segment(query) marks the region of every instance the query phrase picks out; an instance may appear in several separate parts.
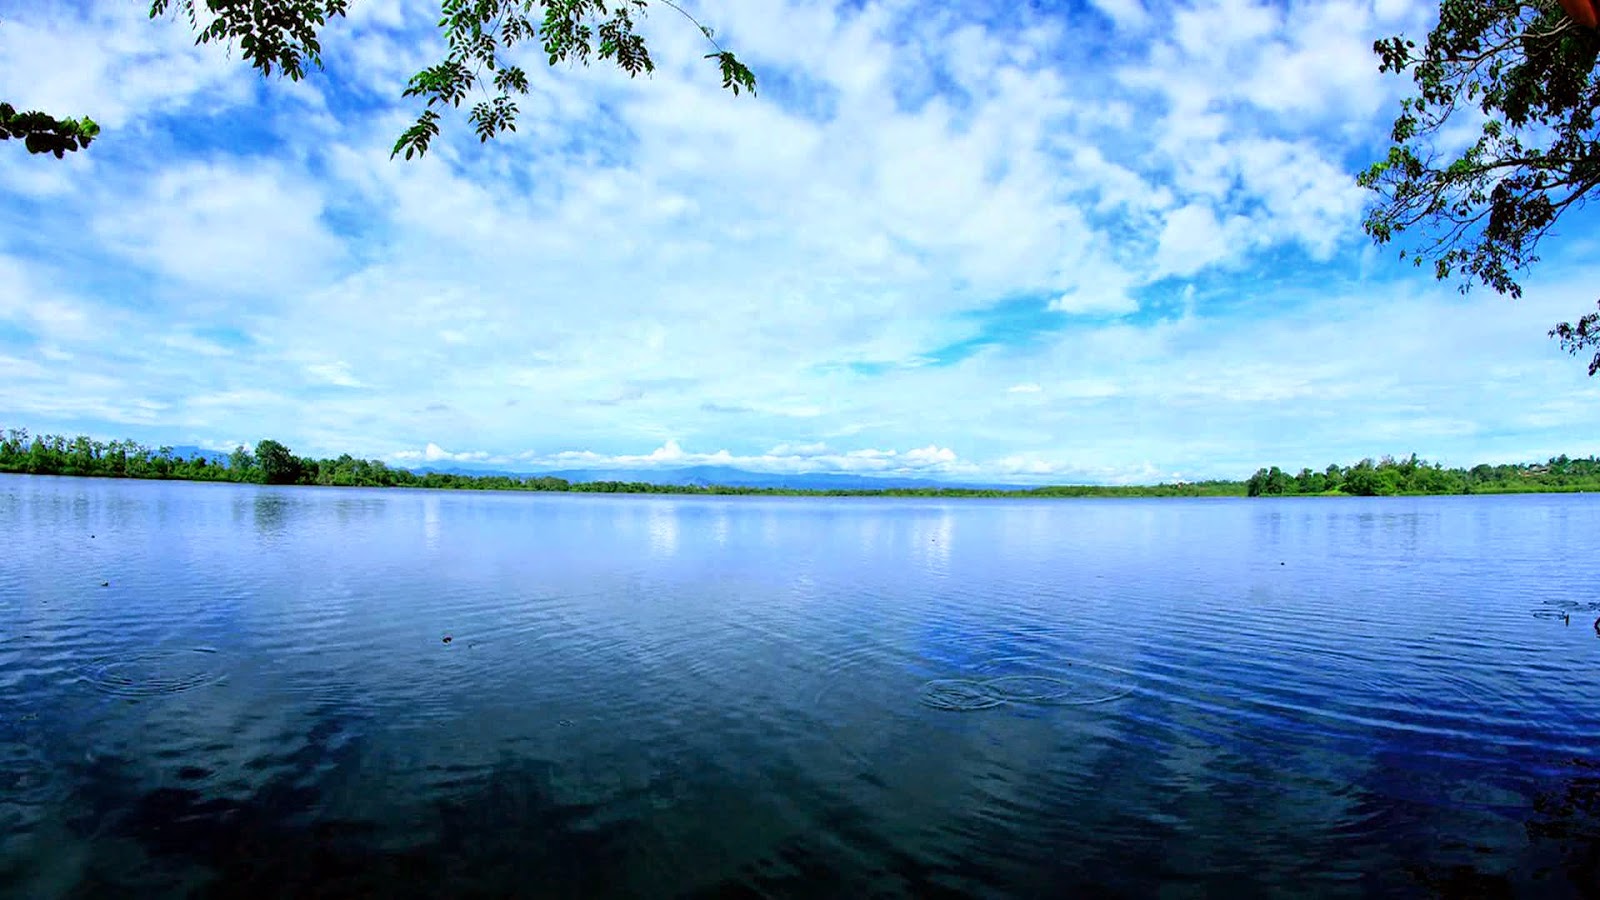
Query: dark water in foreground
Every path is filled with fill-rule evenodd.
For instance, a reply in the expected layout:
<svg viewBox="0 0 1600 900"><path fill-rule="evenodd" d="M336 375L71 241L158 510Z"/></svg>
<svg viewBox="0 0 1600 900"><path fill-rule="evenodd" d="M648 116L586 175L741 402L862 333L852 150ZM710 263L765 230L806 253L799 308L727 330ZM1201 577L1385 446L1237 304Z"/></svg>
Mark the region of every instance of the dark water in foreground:
<svg viewBox="0 0 1600 900"><path fill-rule="evenodd" d="M0 893L15 897L484 896L1598 896L1600 885L1600 496L1256 501L959 501L635 498L309 489L0 477Z"/></svg>

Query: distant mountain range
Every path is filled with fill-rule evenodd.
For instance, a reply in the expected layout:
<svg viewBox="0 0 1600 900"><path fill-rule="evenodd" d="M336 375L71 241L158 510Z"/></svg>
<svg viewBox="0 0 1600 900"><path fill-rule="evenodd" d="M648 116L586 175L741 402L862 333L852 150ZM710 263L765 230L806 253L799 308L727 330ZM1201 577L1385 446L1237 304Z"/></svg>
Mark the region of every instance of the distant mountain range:
<svg viewBox="0 0 1600 900"><path fill-rule="evenodd" d="M205 449L190 445L171 447L174 457L187 459L199 457L207 460L208 464L217 464L227 462L228 453Z"/></svg>
<svg viewBox="0 0 1600 900"><path fill-rule="evenodd" d="M724 466L694 466L670 468L533 471L512 471L490 465L452 463L444 466L431 465L406 467L420 474L433 472L456 475L517 477L542 476L559 478L574 483L605 481L635 482L675 486L712 486L814 490L861 490L945 488L969 488L982 489L1032 487L1036 485L959 483L917 478L824 473L765 473ZM183 458L204 457L212 464L225 463L229 454L190 445L172 447L174 455Z"/></svg>
<svg viewBox="0 0 1600 900"><path fill-rule="evenodd" d="M814 490L878 490L894 488L999 488L1018 485L956 483L927 479L824 473L765 473L724 466L699 466L641 469L609 469L514 472L462 464L413 468L418 473L436 472L472 476L497 475L515 477L542 476L558 478L574 483L605 481L635 482L676 486L712 486Z"/></svg>

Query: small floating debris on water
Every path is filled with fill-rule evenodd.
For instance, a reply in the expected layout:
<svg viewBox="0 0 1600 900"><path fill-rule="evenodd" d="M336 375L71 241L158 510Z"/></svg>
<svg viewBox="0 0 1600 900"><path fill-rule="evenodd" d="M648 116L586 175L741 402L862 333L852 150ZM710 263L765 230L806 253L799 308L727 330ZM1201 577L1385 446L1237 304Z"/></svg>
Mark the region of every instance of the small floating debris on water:
<svg viewBox="0 0 1600 900"><path fill-rule="evenodd" d="M110 583L107 581L103 580L100 584L100 586L104 587L108 587Z"/></svg>
<svg viewBox="0 0 1600 900"><path fill-rule="evenodd" d="M573 724L570 720L566 719L561 719L557 724L561 727L569 727Z"/></svg>
<svg viewBox="0 0 1600 900"><path fill-rule="evenodd" d="M452 643L453 637L449 635L445 635L442 639L442 643L447 644Z"/></svg>

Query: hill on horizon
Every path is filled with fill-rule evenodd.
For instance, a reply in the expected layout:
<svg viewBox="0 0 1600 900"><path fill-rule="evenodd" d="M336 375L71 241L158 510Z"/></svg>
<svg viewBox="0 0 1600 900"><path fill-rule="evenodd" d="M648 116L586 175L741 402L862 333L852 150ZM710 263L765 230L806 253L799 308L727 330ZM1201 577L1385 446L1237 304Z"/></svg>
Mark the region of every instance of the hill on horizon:
<svg viewBox="0 0 1600 900"><path fill-rule="evenodd" d="M469 476L552 477L575 483L612 481L645 483L668 486L712 486L814 490L856 490L954 488L985 489L1034 487L1038 485L1000 482L960 482L935 479L831 473L767 473L726 466L691 466L629 469L515 470L491 464L454 463L447 465L422 465L396 466L419 474L436 473ZM174 456L185 458L204 457L210 464L225 464L229 454L192 445L172 446Z"/></svg>
<svg viewBox="0 0 1600 900"><path fill-rule="evenodd" d="M533 476L559 478L572 483L611 481L677 486L710 486L815 490L857 490L955 488L987 489L1033 487L1038 486L996 482L982 483L960 482L898 476L878 476L835 473L766 473L725 466L693 466L640 469L603 469L514 471L496 467L455 464L447 466L408 467L414 472L482 476L528 477Z"/></svg>

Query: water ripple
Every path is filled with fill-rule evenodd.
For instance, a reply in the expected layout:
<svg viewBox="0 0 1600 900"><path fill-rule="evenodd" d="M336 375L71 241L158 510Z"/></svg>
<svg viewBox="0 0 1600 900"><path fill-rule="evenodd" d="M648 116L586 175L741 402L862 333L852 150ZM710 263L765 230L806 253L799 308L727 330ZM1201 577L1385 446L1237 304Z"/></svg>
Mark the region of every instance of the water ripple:
<svg viewBox="0 0 1600 900"><path fill-rule="evenodd" d="M186 648L170 650L156 650L91 660L81 669L80 678L96 690L109 695L127 698L142 698L181 693L220 682L227 673L218 663L217 650L210 648Z"/></svg>
<svg viewBox="0 0 1600 900"><path fill-rule="evenodd" d="M1484 869L1534 897L1585 874L1600 726L1600 643L1589 629L1551 623L1596 601L1549 573L1549 560L1586 561L1584 538L1600 529L1600 505L1583 498L1449 498L1358 503L948 503L553 497L259 488L0 477L0 529L10 540L0 566L0 880L32 896L183 894L238 897L277 883L300 893L436 896L453 893L601 896L831 893L836 896L1116 894L1417 895L1443 873Z"/></svg>

